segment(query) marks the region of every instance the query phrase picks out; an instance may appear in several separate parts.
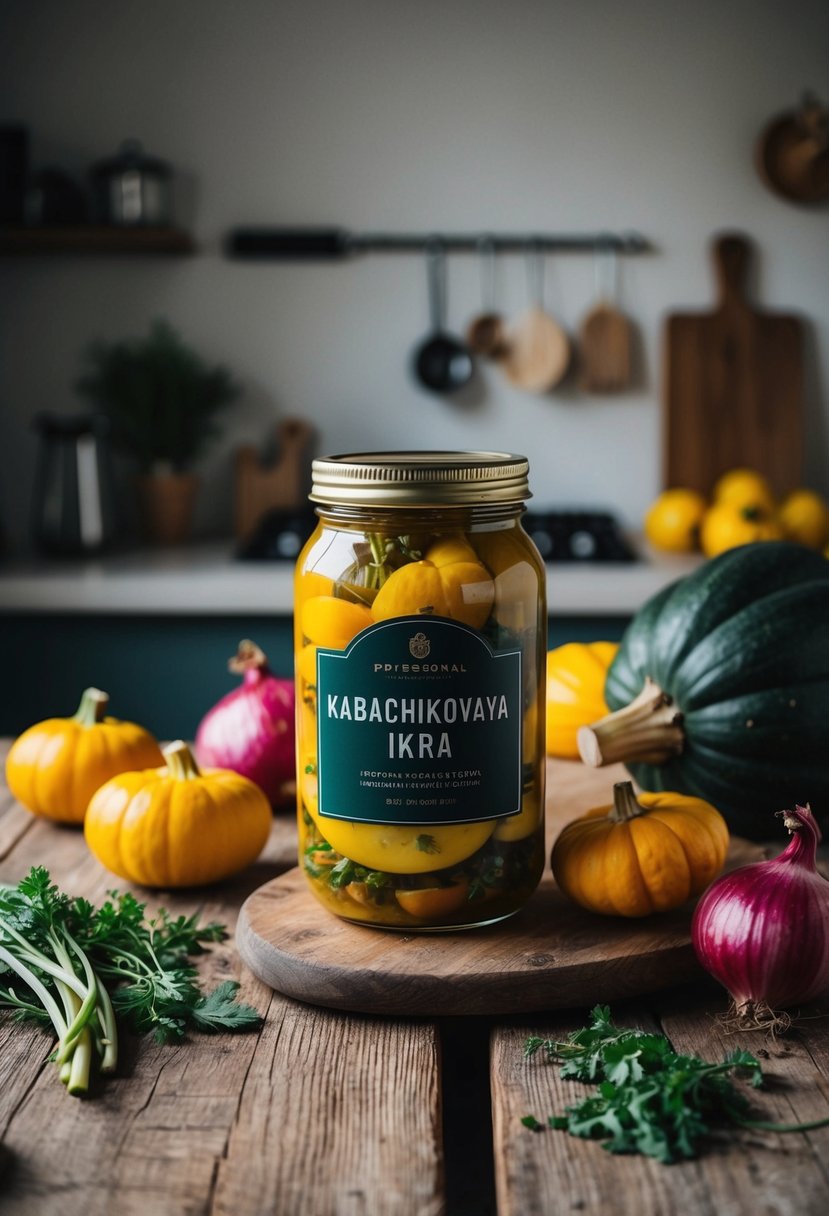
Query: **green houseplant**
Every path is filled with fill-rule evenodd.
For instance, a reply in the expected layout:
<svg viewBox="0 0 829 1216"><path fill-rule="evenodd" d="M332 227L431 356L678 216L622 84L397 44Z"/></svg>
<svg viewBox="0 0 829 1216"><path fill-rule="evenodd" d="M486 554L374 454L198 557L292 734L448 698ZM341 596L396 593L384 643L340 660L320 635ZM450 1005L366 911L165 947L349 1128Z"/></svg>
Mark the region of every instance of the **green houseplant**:
<svg viewBox="0 0 829 1216"><path fill-rule="evenodd" d="M179 544L189 533L198 481L192 465L220 432L216 416L234 400L239 390L224 367L209 367L168 322L156 319L145 338L93 343L84 354L84 370L75 387L110 419L114 443L137 461L139 468L137 483L143 526L148 539L161 544Z"/></svg>

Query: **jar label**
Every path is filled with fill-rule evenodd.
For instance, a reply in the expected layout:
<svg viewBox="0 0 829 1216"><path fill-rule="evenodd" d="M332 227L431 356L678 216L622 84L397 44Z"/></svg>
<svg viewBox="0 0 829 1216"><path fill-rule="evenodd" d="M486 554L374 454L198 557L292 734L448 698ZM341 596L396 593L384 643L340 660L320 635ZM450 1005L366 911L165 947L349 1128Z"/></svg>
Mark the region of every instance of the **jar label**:
<svg viewBox="0 0 829 1216"><path fill-rule="evenodd" d="M342 651L319 648L317 659L319 813L322 817L376 824L447 824L506 817L520 812L522 788L522 658L520 650L494 651L482 635L456 621L419 615L397 618L368 627Z"/></svg>

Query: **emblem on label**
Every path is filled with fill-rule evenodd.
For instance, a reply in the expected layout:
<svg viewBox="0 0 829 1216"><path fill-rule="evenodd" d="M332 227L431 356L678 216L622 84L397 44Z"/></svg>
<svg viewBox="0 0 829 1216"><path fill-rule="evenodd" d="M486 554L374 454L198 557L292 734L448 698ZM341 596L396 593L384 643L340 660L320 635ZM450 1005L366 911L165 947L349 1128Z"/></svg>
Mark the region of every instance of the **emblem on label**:
<svg viewBox="0 0 829 1216"><path fill-rule="evenodd" d="M424 633L418 632L409 640L409 651L414 658L423 659L429 656L431 648L430 642Z"/></svg>

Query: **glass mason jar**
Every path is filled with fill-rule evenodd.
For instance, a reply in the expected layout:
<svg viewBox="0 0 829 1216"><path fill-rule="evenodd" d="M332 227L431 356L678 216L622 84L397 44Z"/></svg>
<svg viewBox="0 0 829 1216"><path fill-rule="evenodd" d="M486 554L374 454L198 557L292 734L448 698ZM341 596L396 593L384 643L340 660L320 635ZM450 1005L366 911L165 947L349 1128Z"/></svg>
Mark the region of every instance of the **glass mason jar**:
<svg viewBox="0 0 829 1216"><path fill-rule="evenodd" d="M351 921L412 931L452 929L492 924L516 912L536 889L544 866L544 777L546 622L544 565L520 521L528 491L526 458L502 453L416 451L335 456L313 461L311 494L320 522L299 557L295 583L299 862L311 888L328 910Z"/></svg>

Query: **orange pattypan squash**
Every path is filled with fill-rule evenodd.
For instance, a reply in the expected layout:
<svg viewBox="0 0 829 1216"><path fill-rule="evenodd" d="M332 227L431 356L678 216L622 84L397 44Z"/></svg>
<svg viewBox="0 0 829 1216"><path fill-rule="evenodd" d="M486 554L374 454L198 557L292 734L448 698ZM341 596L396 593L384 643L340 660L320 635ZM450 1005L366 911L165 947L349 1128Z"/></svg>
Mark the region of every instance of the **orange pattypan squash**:
<svg viewBox="0 0 829 1216"><path fill-rule="evenodd" d="M619 647L616 642L598 641L590 643L568 643L550 651L547 656L546 715L546 750L548 755L568 759L579 759L579 752L576 739L579 728L605 716L608 711L604 699L604 685L608 669Z"/></svg>
<svg viewBox="0 0 829 1216"><path fill-rule="evenodd" d="M671 792L643 793L636 797L631 782L619 782L613 787L614 805L595 808L563 829L552 850L552 870L559 888L575 902L593 912L637 918L674 908L701 893L722 870L730 838L724 819L714 807L700 799Z"/></svg>
<svg viewBox="0 0 829 1216"><path fill-rule="evenodd" d="M481 629L491 611L495 592L492 576L469 544L461 538L447 537L431 545L422 560L406 564L392 573L377 593L372 605L372 614L376 621L411 615L430 615L446 617L463 622L473 628Z"/></svg>
<svg viewBox="0 0 829 1216"><path fill-rule="evenodd" d="M115 775L132 769L160 764L163 760L158 744L151 734L136 724L105 716L108 694L89 687L83 694L79 708L74 717L47 719L25 730L12 745L6 761L7 782L14 797L34 814L65 823L83 823L89 801L99 787Z"/></svg>
<svg viewBox="0 0 829 1216"><path fill-rule="evenodd" d="M179 740L163 749L168 767L124 773L103 785L91 799L85 823L85 840L101 864L125 880L151 887L187 887L213 882L237 873L255 860L267 841L272 821L270 803L255 782L224 768L200 771L187 745Z"/></svg>

